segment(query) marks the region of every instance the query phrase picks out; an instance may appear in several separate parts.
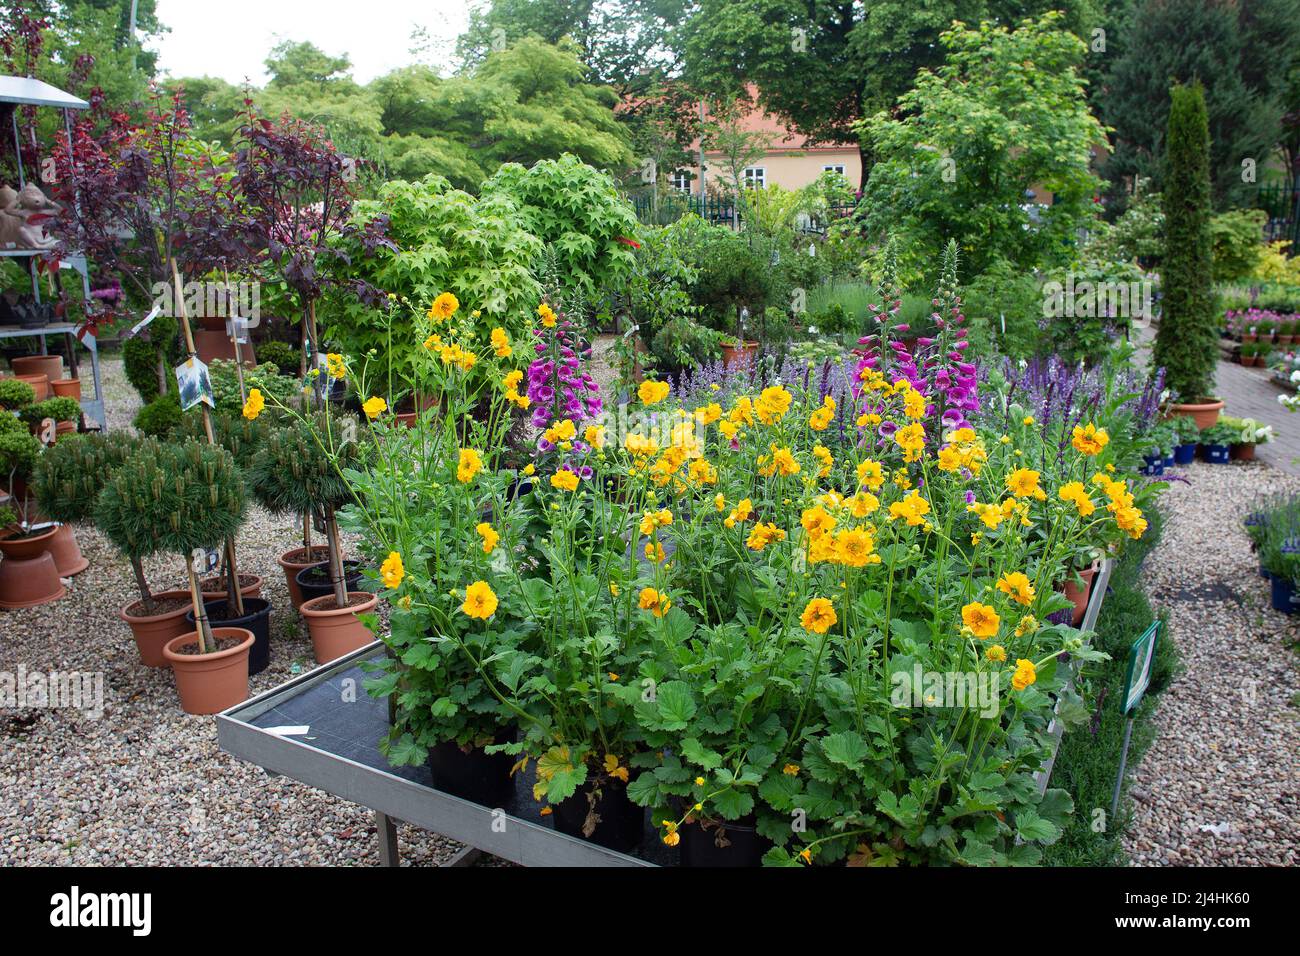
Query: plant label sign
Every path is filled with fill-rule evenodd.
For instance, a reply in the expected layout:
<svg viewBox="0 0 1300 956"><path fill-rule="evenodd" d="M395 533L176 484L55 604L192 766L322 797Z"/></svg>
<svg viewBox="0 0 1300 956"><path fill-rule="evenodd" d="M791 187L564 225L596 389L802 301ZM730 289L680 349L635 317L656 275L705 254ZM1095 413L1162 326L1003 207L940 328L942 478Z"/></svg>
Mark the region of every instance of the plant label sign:
<svg viewBox="0 0 1300 956"><path fill-rule="evenodd" d="M206 404L210 408L215 408L215 399L207 365L196 357L191 357L174 369L179 389L180 403L182 411L187 411L200 404Z"/></svg>
<svg viewBox="0 0 1300 956"><path fill-rule="evenodd" d="M1152 623L1140 637L1131 645L1124 695L1124 714L1131 714L1140 703L1150 683L1151 674L1161 621L1157 621Z"/></svg>
<svg viewBox="0 0 1300 956"><path fill-rule="evenodd" d="M241 345L249 343L248 331L250 327L250 321L243 317L233 314L225 322L227 337Z"/></svg>
<svg viewBox="0 0 1300 956"><path fill-rule="evenodd" d="M154 321L157 316L161 314L162 310L161 306L155 306L142 320L125 333L123 337L125 339L133 338Z"/></svg>
<svg viewBox="0 0 1300 956"><path fill-rule="evenodd" d="M220 560L220 554L217 548L200 548L193 549L192 556L196 574L206 574L212 572L218 567Z"/></svg>

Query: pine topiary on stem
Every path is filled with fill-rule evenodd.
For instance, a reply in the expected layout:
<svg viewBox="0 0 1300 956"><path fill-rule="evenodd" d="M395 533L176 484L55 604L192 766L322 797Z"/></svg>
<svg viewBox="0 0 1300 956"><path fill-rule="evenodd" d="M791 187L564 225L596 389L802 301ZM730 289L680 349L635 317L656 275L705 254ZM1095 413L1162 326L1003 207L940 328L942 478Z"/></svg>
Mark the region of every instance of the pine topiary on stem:
<svg viewBox="0 0 1300 956"><path fill-rule="evenodd" d="M48 449L41 457L33 477L32 487L43 513L53 520L63 523L74 523L93 518L96 500L105 484L120 467L148 441L123 432L113 432L106 434L93 433L67 437Z"/></svg>
<svg viewBox="0 0 1300 956"><path fill-rule="evenodd" d="M305 514L316 508L323 513L327 529L331 578L339 608L348 605L334 511L352 500L348 485L341 475L342 470L359 466L361 449L355 437L362 432L356 418L335 416L323 412L315 414L310 422L295 418L284 426L270 431L249 465L249 486L259 502L271 512Z"/></svg>
<svg viewBox="0 0 1300 956"><path fill-rule="evenodd" d="M1162 315L1153 353L1155 366L1165 368L1166 382L1182 403L1198 403L1211 395L1218 356L1217 318L1213 309L1212 276L1212 244L1209 229L1211 194L1209 167L1209 138L1207 112L1200 83L1173 86L1167 136L1165 188L1162 193L1165 222L1165 248L1162 263Z"/></svg>
<svg viewBox="0 0 1300 956"><path fill-rule="evenodd" d="M207 654L213 647L206 615L199 613L204 604L191 558L192 551L217 547L234 534L244 519L247 506L243 476L230 453L219 447L192 441L174 445L148 444L130 457L105 484L95 507L96 526L133 562L142 599L148 607L152 598L139 566L142 558L163 551L185 556L200 638L200 651Z"/></svg>

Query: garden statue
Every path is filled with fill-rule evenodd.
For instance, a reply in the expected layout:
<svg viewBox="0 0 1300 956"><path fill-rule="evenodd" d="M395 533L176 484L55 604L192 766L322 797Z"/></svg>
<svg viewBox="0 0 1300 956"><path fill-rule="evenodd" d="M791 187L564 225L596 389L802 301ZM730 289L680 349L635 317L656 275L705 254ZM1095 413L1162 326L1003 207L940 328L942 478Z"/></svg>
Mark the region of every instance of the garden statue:
<svg viewBox="0 0 1300 956"><path fill-rule="evenodd" d="M45 234L44 221L62 208L50 199L33 183L27 183L18 193L8 186L0 187L0 249L47 249L55 246L55 240Z"/></svg>

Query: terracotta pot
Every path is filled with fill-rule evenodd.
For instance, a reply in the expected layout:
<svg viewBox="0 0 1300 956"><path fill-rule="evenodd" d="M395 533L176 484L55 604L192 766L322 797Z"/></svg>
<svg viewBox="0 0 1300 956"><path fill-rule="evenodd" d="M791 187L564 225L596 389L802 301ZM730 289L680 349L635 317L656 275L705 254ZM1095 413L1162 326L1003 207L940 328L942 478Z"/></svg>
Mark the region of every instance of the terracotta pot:
<svg viewBox="0 0 1300 956"><path fill-rule="evenodd" d="M248 657L255 638L250 631L240 628L213 627L211 631L214 639L237 638L241 642L236 646L206 654L181 654L180 648L199 644L199 634L193 631L174 638L165 645L162 655L172 667L182 708L187 713L199 715L215 714L248 699Z"/></svg>
<svg viewBox="0 0 1300 956"><path fill-rule="evenodd" d="M43 373L38 374L16 374L16 378L27 383L32 386L35 392L34 401L38 402L43 401L50 396L49 378Z"/></svg>
<svg viewBox="0 0 1300 956"><path fill-rule="evenodd" d="M738 365L751 363L759 348L760 343L756 341L746 341L740 344L722 344L721 349L724 367L728 368Z"/></svg>
<svg viewBox="0 0 1300 956"><path fill-rule="evenodd" d="M402 412L396 414L395 418L398 423L408 428L414 428L417 418L417 412Z"/></svg>
<svg viewBox="0 0 1300 956"><path fill-rule="evenodd" d="M334 596L329 595L305 601L299 609L307 622L317 663L325 664L373 642L375 638L367 627L358 620L357 615L373 610L377 606L378 596L366 592L349 591L349 599L366 598L364 603L342 608L333 608Z"/></svg>
<svg viewBox="0 0 1300 956"><path fill-rule="evenodd" d="M63 378L63 358L59 355L35 355L13 358L10 363L13 372L18 376L43 375L50 381Z"/></svg>
<svg viewBox="0 0 1300 956"><path fill-rule="evenodd" d="M53 392L56 397L69 397L78 400L82 399L82 393L81 382L79 378L67 378L63 379L51 380L49 384Z"/></svg>
<svg viewBox="0 0 1300 956"><path fill-rule="evenodd" d="M75 576L88 568L89 562L83 555L80 550L71 525L61 524L57 528L47 549L54 560L60 576L64 578Z"/></svg>
<svg viewBox="0 0 1300 956"><path fill-rule="evenodd" d="M192 598L188 590L163 591L153 596L158 600L180 600L185 603L174 609L163 613L151 615L132 615L127 613L143 604L138 599L119 611L119 617L130 626L142 663L149 667L164 667L169 665L163 654L163 648L171 640L190 631L190 626L185 620L185 614L192 609Z"/></svg>
<svg viewBox="0 0 1300 956"><path fill-rule="evenodd" d="M1171 408L1172 415L1184 415L1192 417L1199 429L1203 430L1212 426L1218 422L1219 414L1226 404L1221 400L1216 399L1211 401L1200 403L1174 404Z"/></svg>
<svg viewBox="0 0 1300 956"><path fill-rule="evenodd" d="M30 535L19 538L16 531L7 531L0 535L0 552L6 559L23 560L32 560L47 552L54 537L57 529L52 527L34 535Z"/></svg>
<svg viewBox="0 0 1300 956"><path fill-rule="evenodd" d="M13 609L32 607L45 604L62 598L66 593L53 559L48 552L43 552L31 559L6 558L0 562L0 608Z"/></svg>
<svg viewBox="0 0 1300 956"><path fill-rule="evenodd" d="M1287 346L1291 345L1294 339L1294 335L1284 334L1279 334L1277 337L1277 344Z"/></svg>
<svg viewBox="0 0 1300 956"><path fill-rule="evenodd" d="M1230 455L1232 460L1252 461L1256 459L1256 445L1253 443L1239 443L1231 446Z"/></svg>
<svg viewBox="0 0 1300 956"><path fill-rule="evenodd" d="M277 560L283 570L292 605L297 610L303 602L304 598L301 588L296 580L298 573L307 568L328 560L328 547L321 545L310 548L300 547L283 553Z"/></svg>
<svg viewBox="0 0 1300 956"><path fill-rule="evenodd" d="M56 444L59 439L68 435L76 434L78 431L78 423L73 421L56 422L55 439Z"/></svg>
<svg viewBox="0 0 1300 956"><path fill-rule="evenodd" d="M1085 615L1090 596L1092 583L1097 570L1097 565L1095 564L1088 569L1080 572L1083 583L1082 587L1075 584L1072 578L1066 580L1063 590L1066 597L1070 599L1074 605L1072 617L1072 625L1076 627L1081 623Z"/></svg>
<svg viewBox="0 0 1300 956"><path fill-rule="evenodd" d="M227 582L224 576L202 578L200 584L201 590L205 601L226 599L227 595ZM257 575L241 573L239 576L241 585L240 590L241 595L248 597L261 597L261 589L264 579Z"/></svg>

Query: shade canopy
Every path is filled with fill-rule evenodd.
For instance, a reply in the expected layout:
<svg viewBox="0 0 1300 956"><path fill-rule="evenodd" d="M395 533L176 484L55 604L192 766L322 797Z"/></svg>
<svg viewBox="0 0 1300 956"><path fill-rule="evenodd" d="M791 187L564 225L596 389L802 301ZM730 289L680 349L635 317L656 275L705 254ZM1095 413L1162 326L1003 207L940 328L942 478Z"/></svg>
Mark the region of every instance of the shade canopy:
<svg viewBox="0 0 1300 956"><path fill-rule="evenodd" d="M44 82L30 77L0 76L0 103L43 106L67 109L85 110L89 108L89 103Z"/></svg>

